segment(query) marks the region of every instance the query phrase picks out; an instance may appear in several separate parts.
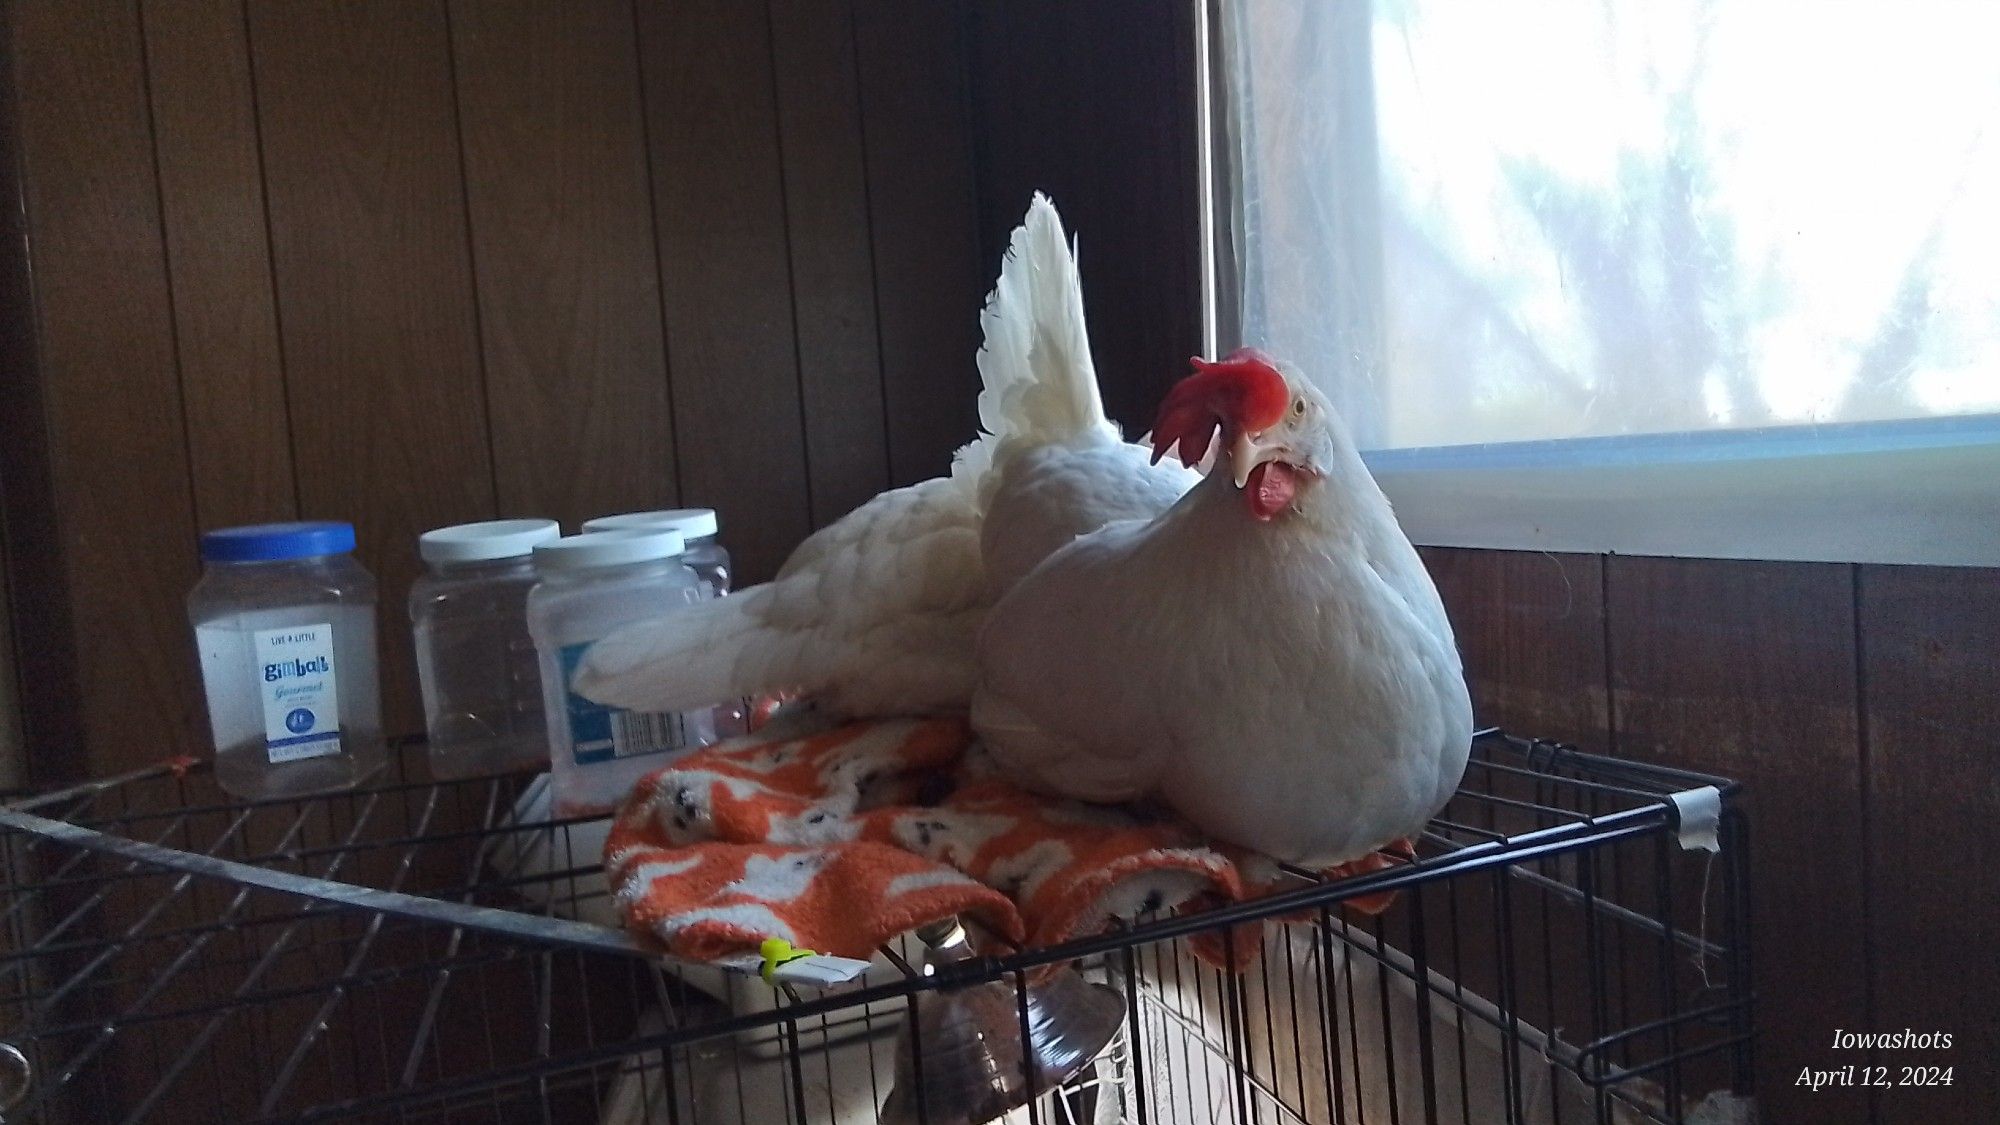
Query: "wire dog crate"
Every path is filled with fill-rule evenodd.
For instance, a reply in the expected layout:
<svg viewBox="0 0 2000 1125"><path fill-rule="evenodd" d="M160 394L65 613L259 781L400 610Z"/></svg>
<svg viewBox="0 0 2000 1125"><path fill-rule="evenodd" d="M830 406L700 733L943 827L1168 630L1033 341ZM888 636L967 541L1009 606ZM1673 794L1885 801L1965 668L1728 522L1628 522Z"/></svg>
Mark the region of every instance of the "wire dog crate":
<svg viewBox="0 0 2000 1125"><path fill-rule="evenodd" d="M352 1120L412 1122L802 1123L967 1120L935 1099L893 1100L892 1086L924 1085L921 1005L974 988L1007 989L1022 1017L988 1038L1029 1037L1029 992L1061 966L1114 991L1116 1035L1080 1069L987 1076L1026 1089L1005 1120L1066 1125L1169 1123L1712 1121L1718 1103L1750 1094L1752 1031L1744 825L1724 779L1586 754L1491 731L1478 737L1462 790L1420 840L1416 862L1332 883L1303 873L1273 897L1195 915L1143 918L1115 934L924 970L915 950L894 949L854 984L820 990L666 963L612 925L598 858L576 843L585 821L524 822L514 813L522 778L434 782L410 747L372 788L319 799L247 803L225 798L196 763L176 762L0 808L6 882L0 998L0 1117L5 1122ZM1195 953L1203 941L1238 961L1258 947L1248 970L1228 973ZM1396 890L1391 909L1367 918L1341 904ZM1720 837L1720 853L1685 850L1704 817Z"/></svg>

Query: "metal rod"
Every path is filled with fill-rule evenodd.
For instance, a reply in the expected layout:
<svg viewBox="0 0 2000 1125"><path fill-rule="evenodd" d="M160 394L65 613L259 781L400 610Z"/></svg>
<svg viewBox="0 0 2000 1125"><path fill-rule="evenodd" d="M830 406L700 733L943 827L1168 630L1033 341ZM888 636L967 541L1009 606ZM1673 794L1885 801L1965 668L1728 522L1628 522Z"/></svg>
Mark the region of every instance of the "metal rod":
<svg viewBox="0 0 2000 1125"><path fill-rule="evenodd" d="M655 955L637 937L623 931L580 922L463 903L443 902L427 897L305 876L202 855L195 855L9 809L0 809L0 825L83 848L167 868L356 908L447 925L459 925L525 941L633 956Z"/></svg>
<svg viewBox="0 0 2000 1125"><path fill-rule="evenodd" d="M89 798L108 791L122 789L132 784L175 771L184 771L200 764L193 758L169 758L131 771L91 780L35 796L8 802L4 808L23 811L42 808L74 798Z"/></svg>

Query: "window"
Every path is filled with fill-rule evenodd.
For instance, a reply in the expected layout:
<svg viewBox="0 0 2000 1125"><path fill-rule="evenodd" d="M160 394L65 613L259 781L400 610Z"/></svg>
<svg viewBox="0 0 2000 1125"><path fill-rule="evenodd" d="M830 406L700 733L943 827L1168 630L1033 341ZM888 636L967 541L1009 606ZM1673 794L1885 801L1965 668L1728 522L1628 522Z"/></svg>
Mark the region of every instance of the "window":
<svg viewBox="0 0 2000 1125"><path fill-rule="evenodd" d="M2000 162L2000 7L1975 2L1868 0L1804 7L1781 0L1514 0L1495 4L1440 0L1219 0L1213 27L1217 330L1224 343L1255 342L1308 367L1335 398L1416 539L1469 545L1878 561L2000 563Z"/></svg>

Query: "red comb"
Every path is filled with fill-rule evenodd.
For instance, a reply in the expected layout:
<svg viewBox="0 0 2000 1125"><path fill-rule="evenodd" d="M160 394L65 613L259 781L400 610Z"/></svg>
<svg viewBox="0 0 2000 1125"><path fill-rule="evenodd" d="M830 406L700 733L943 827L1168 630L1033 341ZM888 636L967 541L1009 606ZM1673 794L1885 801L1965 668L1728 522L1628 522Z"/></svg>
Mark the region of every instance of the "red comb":
<svg viewBox="0 0 2000 1125"><path fill-rule="evenodd" d="M1178 443L1182 463L1191 467L1203 459L1219 428L1227 428L1258 434L1282 420L1289 402L1289 389L1269 356L1255 348L1239 348L1217 362L1191 356L1194 373L1177 383L1163 400L1153 429L1154 463Z"/></svg>

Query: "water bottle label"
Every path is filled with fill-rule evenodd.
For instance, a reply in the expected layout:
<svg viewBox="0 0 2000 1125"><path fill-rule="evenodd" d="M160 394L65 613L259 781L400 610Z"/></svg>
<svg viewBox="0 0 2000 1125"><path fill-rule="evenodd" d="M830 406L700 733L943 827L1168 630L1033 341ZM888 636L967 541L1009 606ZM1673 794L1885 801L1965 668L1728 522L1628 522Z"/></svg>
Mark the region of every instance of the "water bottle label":
<svg viewBox="0 0 2000 1125"><path fill-rule="evenodd" d="M340 753L340 727L332 626L324 623L253 632L252 645L260 678L258 685L263 708L267 758L272 763L283 763Z"/></svg>
<svg viewBox="0 0 2000 1125"><path fill-rule="evenodd" d="M647 713L627 711L594 702L568 688L590 643L581 643L561 648L560 655L565 687L567 719L574 762L580 765L684 749L701 744L700 732L690 731L685 716L677 713Z"/></svg>

